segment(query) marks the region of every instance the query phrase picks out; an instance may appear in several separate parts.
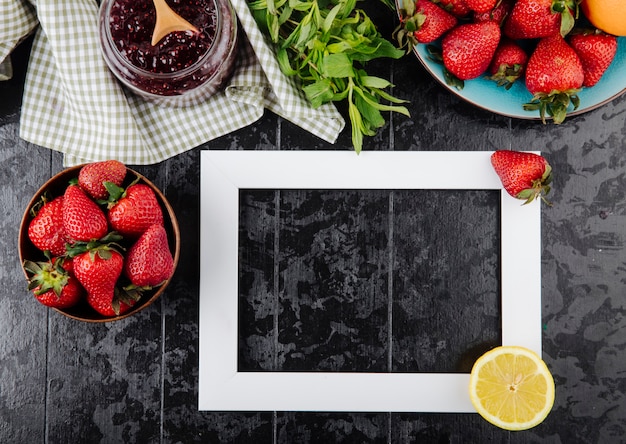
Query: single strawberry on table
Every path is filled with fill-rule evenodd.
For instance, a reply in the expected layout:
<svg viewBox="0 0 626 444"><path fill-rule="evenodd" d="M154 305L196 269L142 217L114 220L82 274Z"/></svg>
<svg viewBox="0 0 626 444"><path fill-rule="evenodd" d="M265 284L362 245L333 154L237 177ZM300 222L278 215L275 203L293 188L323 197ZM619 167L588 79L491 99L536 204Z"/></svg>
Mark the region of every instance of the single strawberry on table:
<svg viewBox="0 0 626 444"><path fill-rule="evenodd" d="M108 198L108 192L104 184L106 182L111 182L121 187L127 172L126 166L121 162L117 160L107 160L105 161L95 162L87 164L80 169L78 177L78 183L89 196L97 200L102 200Z"/></svg>
<svg viewBox="0 0 626 444"><path fill-rule="evenodd" d="M89 241L95 239L99 239L106 235L108 231L108 224L106 216L103 211L82 189L78 184L71 184L65 189L63 204L63 223L64 229L68 237L75 241Z"/></svg>
<svg viewBox="0 0 626 444"><path fill-rule="evenodd" d="M79 254L74 257L74 272L78 280L87 291L87 303L103 316L113 316L123 314L131 308L135 302L121 299L116 288L117 282L123 270L124 258L116 249L103 245L88 250Z"/></svg>
<svg viewBox="0 0 626 444"><path fill-rule="evenodd" d="M71 308L80 302L84 295L85 291L77 279L71 272L72 266L72 259L53 257L47 261L37 262L25 260L23 264L24 268L30 276L28 288L39 302L46 306L60 309Z"/></svg>
<svg viewBox="0 0 626 444"><path fill-rule="evenodd" d="M174 263L169 247L167 235L165 228L160 224L155 224L150 227L145 232L129 250L126 256L124 267L125 274L136 287L154 287L162 284L173 275Z"/></svg>
<svg viewBox="0 0 626 444"><path fill-rule="evenodd" d="M164 221L163 214L155 193L148 185L137 183L130 185L125 191L117 190L122 193L120 199L113 203L108 212L108 219L113 230L119 232L122 236L126 236L132 238L137 238L149 227L154 224L159 224L163 225Z"/></svg>
<svg viewBox="0 0 626 444"><path fill-rule="evenodd" d="M63 195L50 200L44 197L31 209L31 215L35 215L29 223L28 232L28 238L37 248L43 251L49 251L54 256L60 256L64 254L66 245L68 238L65 231L63 223Z"/></svg>
<svg viewBox="0 0 626 444"><path fill-rule="evenodd" d="M618 45L616 36L610 35L597 30L582 30L579 32L572 32L569 36L569 43L579 57L583 68L584 76L583 87L592 87L597 83L606 71L612 62L616 54Z"/></svg>
<svg viewBox="0 0 626 444"><path fill-rule="evenodd" d="M546 115L552 116L555 125L564 122L570 103L576 110L579 105L579 99L577 95L583 86L584 76L583 68L580 59L574 50L561 35L557 33L540 40L530 57L526 69L525 80L527 89L533 96L531 101L522 106L527 110L539 110L541 120L545 123Z"/></svg>
<svg viewBox="0 0 626 444"><path fill-rule="evenodd" d="M442 53L443 63L446 69L460 80L467 80L476 78L486 71L492 59L500 40L501 34L499 25L491 20L486 22L461 24L450 31L444 36L442 43Z"/></svg>
<svg viewBox="0 0 626 444"><path fill-rule="evenodd" d="M491 162L494 169L507 193L514 197L525 201L524 204L532 202L535 198L540 197L546 204L550 205L545 196L549 194L551 188L550 186L552 179L552 168L544 157L535 153L509 150L497 150L491 156Z"/></svg>

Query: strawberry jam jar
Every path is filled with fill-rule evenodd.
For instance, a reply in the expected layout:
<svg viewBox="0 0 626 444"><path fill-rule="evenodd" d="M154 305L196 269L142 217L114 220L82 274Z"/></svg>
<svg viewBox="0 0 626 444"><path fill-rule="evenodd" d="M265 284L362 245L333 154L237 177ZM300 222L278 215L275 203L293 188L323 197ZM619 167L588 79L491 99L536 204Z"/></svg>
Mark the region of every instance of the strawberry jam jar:
<svg viewBox="0 0 626 444"><path fill-rule="evenodd" d="M99 27L101 48L105 61L118 80L132 92L152 102L162 105L177 107L193 105L205 100L223 88L233 72L236 63L237 45L237 18L228 0L166 0L170 8L197 28L199 32L177 31L169 33L153 46L151 41L156 19L156 13L152 0L103 0L100 6Z"/></svg>

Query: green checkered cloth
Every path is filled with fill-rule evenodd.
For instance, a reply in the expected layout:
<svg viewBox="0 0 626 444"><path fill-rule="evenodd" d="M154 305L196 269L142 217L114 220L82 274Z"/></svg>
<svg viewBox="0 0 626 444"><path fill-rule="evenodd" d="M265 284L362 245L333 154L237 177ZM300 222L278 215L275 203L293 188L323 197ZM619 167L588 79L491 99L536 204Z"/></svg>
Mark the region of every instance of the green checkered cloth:
<svg viewBox="0 0 626 444"><path fill-rule="evenodd" d="M0 12L0 75L11 76L10 53L22 39L34 31L35 35L27 73L21 114L20 137L32 143L63 152L65 165L116 158L127 164L154 164L255 122L268 109L326 141L333 143L345 125L344 119L330 103L313 110L296 82L281 73L272 49L258 29L245 0L231 0L245 34L239 52L239 65L225 90L200 104L183 108L159 106L141 99L125 90L108 69L100 53L98 38L98 6L95 0L0 0L3 6Z"/></svg>

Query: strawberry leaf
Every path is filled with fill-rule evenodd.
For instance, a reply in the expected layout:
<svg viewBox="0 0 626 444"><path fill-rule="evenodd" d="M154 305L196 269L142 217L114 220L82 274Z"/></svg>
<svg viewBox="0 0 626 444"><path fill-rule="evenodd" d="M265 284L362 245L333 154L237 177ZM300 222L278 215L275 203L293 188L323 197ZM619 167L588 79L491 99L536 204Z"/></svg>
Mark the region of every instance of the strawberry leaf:
<svg viewBox="0 0 626 444"><path fill-rule="evenodd" d="M119 315L121 310L121 304L119 299L115 297L114 297L111 303L112 310L114 311L115 315Z"/></svg>
<svg viewBox="0 0 626 444"><path fill-rule="evenodd" d="M40 272L41 272L41 266L37 263L29 260L25 260L23 263L23 268L28 272L32 274L36 274Z"/></svg>
<svg viewBox="0 0 626 444"><path fill-rule="evenodd" d="M533 97L531 101L523 105L523 109L529 111L539 111L541 120L545 125L546 121L546 116L550 116L555 124L560 124L565 120L570 103L575 111L579 107L580 101L577 95L580 89L572 89L565 91L553 91L549 93L536 93Z"/></svg>
<svg viewBox="0 0 626 444"><path fill-rule="evenodd" d="M88 244L89 243L80 241L81 242L75 242L71 244L66 244L66 253L68 257L72 258L77 256L87 251L88 251Z"/></svg>
<svg viewBox="0 0 626 444"><path fill-rule="evenodd" d="M122 240L123 240L123 236L119 234L119 233L115 231L111 231L106 235L99 240L99 243L104 244L109 244L113 243L114 244Z"/></svg>
<svg viewBox="0 0 626 444"><path fill-rule="evenodd" d="M22 263L24 268L30 276L28 284L28 290L32 291L38 296L52 290L58 298L61 294L63 289L67 284L69 277L67 272L58 263L62 261L57 261L53 264L51 260L47 262L35 262L26 260Z"/></svg>
<svg viewBox="0 0 626 444"><path fill-rule="evenodd" d="M130 284L121 288L116 288L116 292L115 294L118 299L123 302L127 305L132 306L141 299L144 292L152 289L153 288L148 286L144 287L140 287Z"/></svg>
<svg viewBox="0 0 626 444"><path fill-rule="evenodd" d="M460 91L464 88L464 80L460 79L453 74L447 69L444 66L443 71L444 78L447 84L455 88Z"/></svg>
<svg viewBox="0 0 626 444"><path fill-rule="evenodd" d="M29 212L30 216L34 218L40 210L46 203L50 201L50 199L48 195L48 191L45 191L31 208Z"/></svg>
<svg viewBox="0 0 626 444"><path fill-rule="evenodd" d="M123 195L125 190L121 187L112 182L108 181L106 181L103 183L105 187L109 194L109 198L106 202L116 201L120 199Z"/></svg>
<svg viewBox="0 0 626 444"><path fill-rule="evenodd" d="M538 196L547 206L552 206L552 203L545 197L550 193L551 189L550 183L552 182L552 169L550 165L546 164L545 170L541 178L539 178L533 181L530 188L523 190L517 194L516 198L526 200L522 205L528 204L535 200Z"/></svg>
<svg viewBox="0 0 626 444"><path fill-rule="evenodd" d="M495 81L498 87L503 87L508 91L513 85L520 77L522 72L523 66L520 64L514 64L511 66L507 64L503 64L499 66L497 73L486 77L489 79Z"/></svg>
<svg viewBox="0 0 626 444"><path fill-rule="evenodd" d="M442 50L438 46L432 45L427 45L426 48L429 58L429 59L438 64L443 64L443 59Z"/></svg>
<svg viewBox="0 0 626 444"><path fill-rule="evenodd" d="M564 37L571 32L575 25L575 22L578 17L578 6L581 0L553 0L550 8L552 13L556 14L560 14L561 18L560 29L560 34Z"/></svg>

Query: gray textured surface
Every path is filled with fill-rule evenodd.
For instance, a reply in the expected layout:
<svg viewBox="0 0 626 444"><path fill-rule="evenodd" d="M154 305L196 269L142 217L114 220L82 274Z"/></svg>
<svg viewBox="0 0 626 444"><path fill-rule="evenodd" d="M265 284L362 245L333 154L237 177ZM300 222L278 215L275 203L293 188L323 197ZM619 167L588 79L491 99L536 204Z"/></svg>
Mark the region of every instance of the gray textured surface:
<svg viewBox="0 0 626 444"><path fill-rule="evenodd" d="M198 311L199 149L349 149L349 131L344 132L336 145L329 145L269 113L254 125L160 164L136 168L162 188L177 212L183 236L181 261L173 283L161 299L137 316L109 325L80 324L45 309L29 296L17 257L17 235L21 216L31 195L46 179L63 168L61 155L18 139L20 100L28 45L16 53L16 78L0 85L0 206L2 210L0 248L0 443L40 442L293 443L371 442L464 443L626 443L626 253L624 247L626 235L626 96L558 126L501 118L461 102L430 79L413 58L371 67L396 83L395 94L409 100L412 119L391 115L388 126L365 144L368 150L458 150L531 149L544 151L555 171L553 206L542 210L542 282L544 358L556 378L556 405L544 423L529 431L512 433L499 430L473 414L275 412L215 413L197 412ZM497 294L499 267L497 201L491 192L321 191L276 191L242 193L240 369L245 370L463 371L474 356L499 341ZM393 15L382 14L380 23L393 28Z"/></svg>

